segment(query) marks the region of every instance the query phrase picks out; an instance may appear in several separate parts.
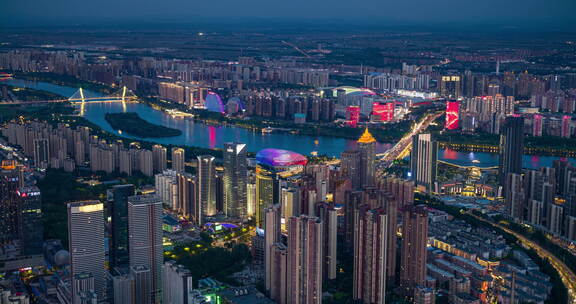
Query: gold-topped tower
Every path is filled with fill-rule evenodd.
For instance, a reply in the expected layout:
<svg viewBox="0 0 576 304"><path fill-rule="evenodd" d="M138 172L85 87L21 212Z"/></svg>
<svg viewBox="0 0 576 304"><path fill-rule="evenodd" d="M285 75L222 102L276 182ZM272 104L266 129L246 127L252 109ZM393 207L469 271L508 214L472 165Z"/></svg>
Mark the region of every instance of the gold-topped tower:
<svg viewBox="0 0 576 304"><path fill-rule="evenodd" d="M371 143L376 141L375 139L369 131L367 127L366 128L365 130L359 139L356 141L359 143Z"/></svg>

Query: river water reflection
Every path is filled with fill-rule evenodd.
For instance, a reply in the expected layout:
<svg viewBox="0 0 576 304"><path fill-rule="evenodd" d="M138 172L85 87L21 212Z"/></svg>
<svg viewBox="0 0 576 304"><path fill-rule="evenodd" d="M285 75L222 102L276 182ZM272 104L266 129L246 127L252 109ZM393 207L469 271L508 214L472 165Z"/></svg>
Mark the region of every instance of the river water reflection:
<svg viewBox="0 0 576 304"><path fill-rule="evenodd" d="M84 117L109 132L131 139L139 139L162 144L167 144L193 146L208 148L221 148L225 142L236 141L246 143L249 151L254 152L266 148L275 148L291 150L308 156L314 151L321 155L339 156L342 151L355 146L355 141L339 138L322 136L318 137L297 135L288 133L274 133L264 134L243 128L231 126L211 125L186 119L171 116L161 111L156 110L145 104L139 103L128 103L125 108L119 103L91 103L87 102L85 108ZM182 135L176 137L160 138L141 138L119 133L111 128L104 117L106 113L116 113L125 111L138 113L142 118L152 123L182 130ZM440 149L438 159L463 166L473 166L490 167L498 165L498 154L475 152L459 152L448 149ZM10 85L46 91L70 97L77 89L43 82L33 82L15 79L4 82ZM558 157L523 155L523 165L527 168L538 168L552 165L552 161ZM390 148L392 144L378 143L377 148L377 153L381 153ZM86 94L92 96L101 96L99 94L85 90ZM576 159L570 157L569 161L576 165Z"/></svg>

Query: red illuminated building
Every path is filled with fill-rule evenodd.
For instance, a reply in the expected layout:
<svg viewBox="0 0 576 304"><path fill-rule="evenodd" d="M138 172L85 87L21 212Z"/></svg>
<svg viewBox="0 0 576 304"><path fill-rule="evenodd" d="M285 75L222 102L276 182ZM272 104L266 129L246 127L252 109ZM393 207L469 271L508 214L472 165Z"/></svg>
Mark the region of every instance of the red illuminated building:
<svg viewBox="0 0 576 304"><path fill-rule="evenodd" d="M387 103L383 104L377 103L373 103L373 105L372 114L377 117L381 121L386 121L384 122L391 121L394 117L394 103Z"/></svg>
<svg viewBox="0 0 576 304"><path fill-rule="evenodd" d="M347 124L352 127L356 127L359 121L360 117L360 107L358 106L351 106L347 107L346 112Z"/></svg>
<svg viewBox="0 0 576 304"><path fill-rule="evenodd" d="M454 130L458 128L459 114L459 102L457 101L447 101L446 106L446 116L445 129L452 130Z"/></svg>

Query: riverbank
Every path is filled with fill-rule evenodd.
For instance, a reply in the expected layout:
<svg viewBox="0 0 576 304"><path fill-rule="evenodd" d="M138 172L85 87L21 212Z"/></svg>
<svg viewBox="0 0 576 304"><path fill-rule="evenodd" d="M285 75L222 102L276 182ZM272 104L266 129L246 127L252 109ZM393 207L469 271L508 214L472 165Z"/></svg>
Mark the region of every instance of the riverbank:
<svg viewBox="0 0 576 304"><path fill-rule="evenodd" d="M37 90L29 88L23 88L10 85L4 84L0 82L0 87L4 86L7 90L8 95L11 95L17 99L17 101L32 101L60 99L67 99L60 95L53 93L45 91Z"/></svg>
<svg viewBox="0 0 576 304"><path fill-rule="evenodd" d="M238 127L259 131L267 127L274 128L279 132L287 132L294 134L309 136L322 136L356 140L360 137L364 130L363 128L356 128L333 124L334 123L309 123L297 124L291 121L260 117L243 118L227 116L220 113L197 109L191 109L181 104L163 101L158 99L148 98L143 98L142 101L158 110L177 110L194 115L192 120L213 125L222 125ZM370 132L379 143L397 142L411 129L412 121L406 120L400 122L392 124L385 124L374 127L374 126L369 127Z"/></svg>
<svg viewBox="0 0 576 304"><path fill-rule="evenodd" d="M36 104L8 104L0 105L0 123L14 119L23 116L32 116L36 118L45 120L56 115L69 115L73 113L74 109L70 107L68 102L64 102L60 103ZM28 88L22 88L0 83L0 86L5 86L10 94L11 94L19 100L17 101L31 101L57 99L63 99L62 96L54 93Z"/></svg>
<svg viewBox="0 0 576 304"><path fill-rule="evenodd" d="M0 105L0 124L21 117L31 119L45 120L48 121L53 119L62 115L70 115L74 113L74 109L67 104L63 104L57 103L59 104L31 105Z"/></svg>
<svg viewBox="0 0 576 304"><path fill-rule="evenodd" d="M193 120L213 125L223 125L243 128L258 131L268 127L281 129L285 129L289 132L293 134L308 136L322 136L340 138L353 140L357 140L363 132L363 128L356 128L328 123L311 123L297 124L291 121L260 117L241 118L225 116L220 113L210 112L205 110L191 109L184 105L172 102L168 102L157 98L151 98L139 97L140 101L161 111L172 110L177 110L194 115ZM14 72L15 79L20 79L32 81L39 81L76 88L80 87L107 95L116 90L114 87L98 83L81 80L72 76L53 74L55 73L30 73ZM378 142L382 143L395 142L402 138L406 132L410 131L412 121L406 120L392 124L384 124L369 128L372 134Z"/></svg>
<svg viewBox="0 0 576 304"><path fill-rule="evenodd" d="M88 90L101 92L106 95L111 93L115 91L115 87L103 84L79 79L73 76L56 74L57 73L31 72L26 72L10 71L15 79L19 79L32 81L37 82L46 82L59 85L72 87L79 88L81 87Z"/></svg>
<svg viewBox="0 0 576 304"><path fill-rule="evenodd" d="M105 114L106 121L110 124L113 129L122 131L134 136L145 138L172 137L181 135L182 131L164 126L153 124L143 119L135 112L130 112L126 113L109 113Z"/></svg>
<svg viewBox="0 0 576 304"><path fill-rule="evenodd" d="M45 121L54 125L61 123L67 124L73 127L88 127L91 131L91 135L95 135L102 139L112 142L120 141L124 142L125 147L129 147L129 144L136 142L142 148L151 150L153 145L158 144L153 142L141 140L135 140L114 134L102 129L101 127L89 121L83 117L73 115L75 108L68 103L52 104L46 104L30 106L12 105L0 105L0 124L16 119L20 119L26 121ZM187 146L166 144L164 145L169 151L173 147L179 147L185 149L186 161L194 160L199 155L211 155L221 160L223 156L222 150L217 148L213 149L191 146Z"/></svg>
<svg viewBox="0 0 576 304"><path fill-rule="evenodd" d="M439 146L444 149L448 148L456 151L467 152L476 152L499 153L499 135L482 133L480 134L451 134L437 134L436 138L439 142ZM538 137L526 136L523 154L532 155L548 156L567 157L576 157L576 138L565 138L553 136Z"/></svg>

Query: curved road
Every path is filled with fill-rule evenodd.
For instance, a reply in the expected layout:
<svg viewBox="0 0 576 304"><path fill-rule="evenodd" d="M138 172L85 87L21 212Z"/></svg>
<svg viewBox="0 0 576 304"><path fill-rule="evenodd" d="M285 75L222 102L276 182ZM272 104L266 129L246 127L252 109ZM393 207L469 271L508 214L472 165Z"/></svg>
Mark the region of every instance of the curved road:
<svg viewBox="0 0 576 304"><path fill-rule="evenodd" d="M376 155L381 158L377 161L379 168L387 168L391 166L394 160L404 157L410 149L412 144L412 137L417 134L427 129L431 122L432 122L442 115L445 111L440 111L442 112L429 113L414 126L411 131L407 133L404 137L397 142L396 145L382 154Z"/></svg>
<svg viewBox="0 0 576 304"><path fill-rule="evenodd" d="M568 290L570 303L576 303L576 274L563 262L554 255L539 245L535 243L518 233L498 224L493 223L475 215L471 213L467 213L473 216L479 220L501 229L508 233L513 235L525 246L531 249L534 249L541 258L547 259L560 275L562 281Z"/></svg>

